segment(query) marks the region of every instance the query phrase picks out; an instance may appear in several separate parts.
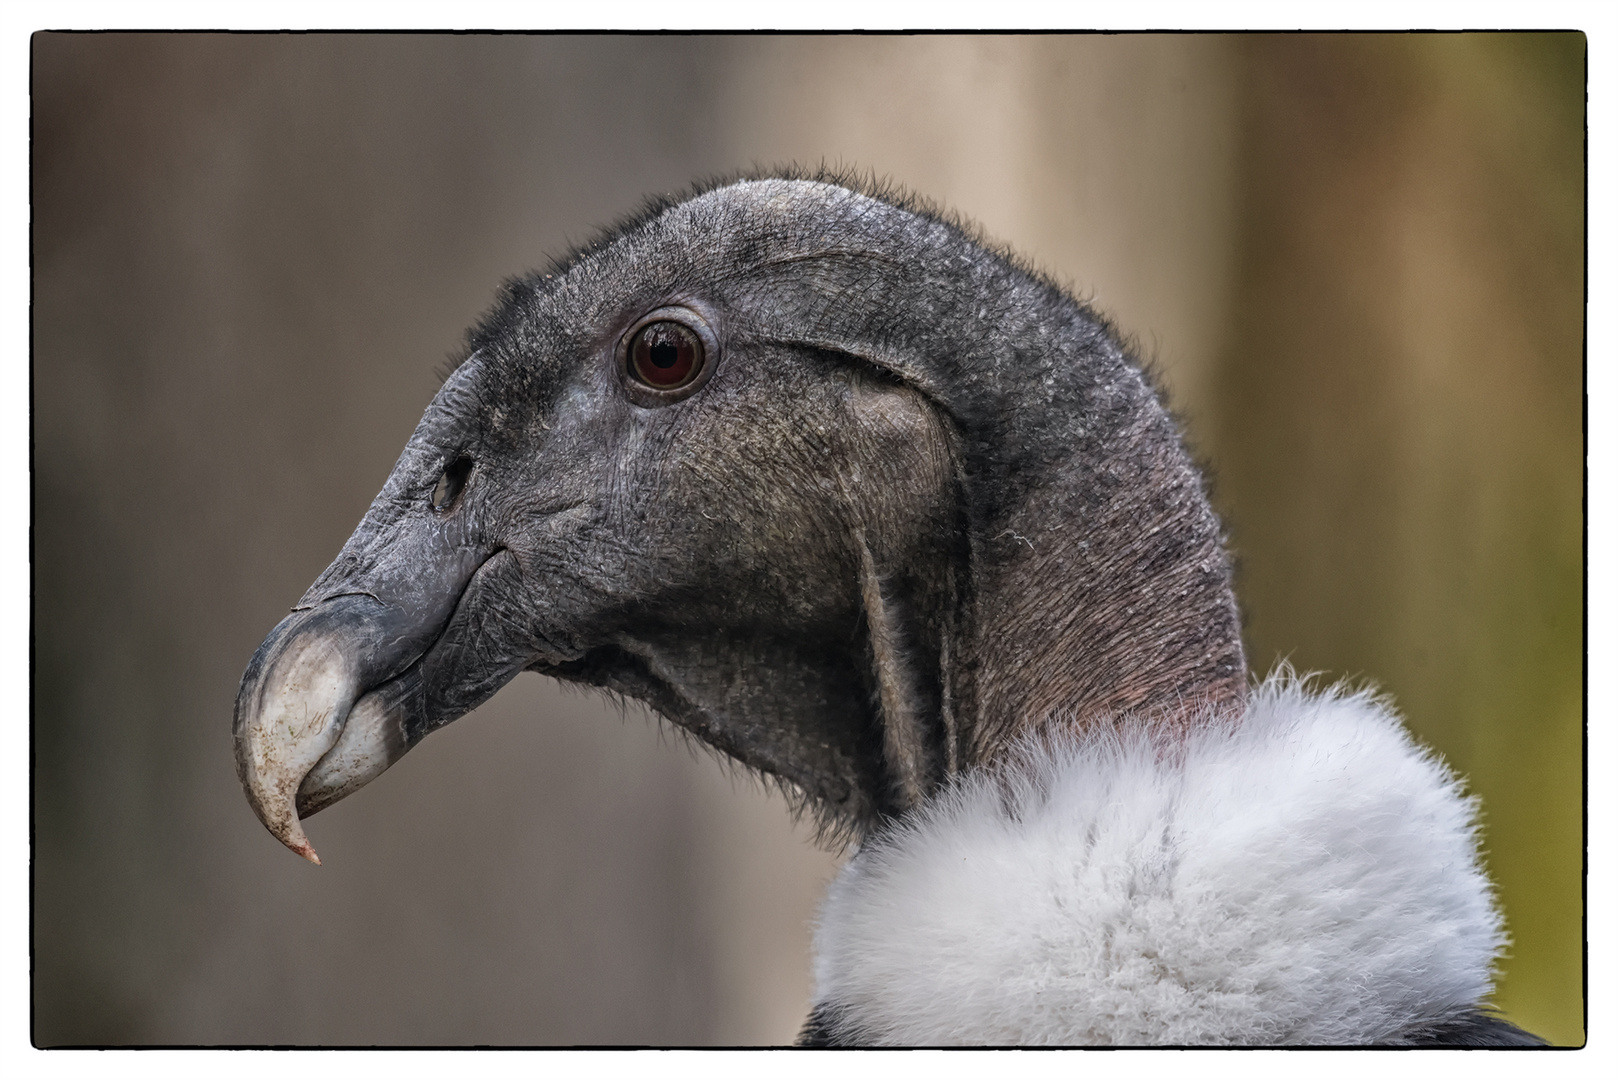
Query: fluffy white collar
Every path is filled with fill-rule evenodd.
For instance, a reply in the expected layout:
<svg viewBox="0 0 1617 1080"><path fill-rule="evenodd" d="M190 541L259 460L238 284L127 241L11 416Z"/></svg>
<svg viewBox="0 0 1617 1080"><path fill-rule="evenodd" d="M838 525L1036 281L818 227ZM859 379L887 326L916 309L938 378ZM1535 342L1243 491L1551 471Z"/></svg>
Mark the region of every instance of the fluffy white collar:
<svg viewBox="0 0 1617 1080"><path fill-rule="evenodd" d="M1475 1010L1491 991L1491 968L1506 939L1476 848L1475 805L1439 758L1415 744L1387 705L1368 694L1311 693L1297 680L1278 677L1257 688L1239 719L1202 727L1181 749L1164 752L1160 729L1139 722L1021 746L1002 776L972 774L866 845L846 866L825 900L816 934L816 1010L837 1017L843 1039L888 1045L1362 1044L1397 1040L1410 1029Z"/></svg>

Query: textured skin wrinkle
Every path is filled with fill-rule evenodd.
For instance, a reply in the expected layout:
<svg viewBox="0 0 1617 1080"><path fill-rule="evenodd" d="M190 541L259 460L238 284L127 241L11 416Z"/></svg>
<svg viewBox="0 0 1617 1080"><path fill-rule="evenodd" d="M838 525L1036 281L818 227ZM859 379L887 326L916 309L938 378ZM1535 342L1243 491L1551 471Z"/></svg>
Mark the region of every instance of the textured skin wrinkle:
<svg viewBox="0 0 1617 1080"><path fill-rule="evenodd" d="M903 643L882 591L881 580L861 529L855 537L861 556L860 581L867 632L870 639L884 739L884 754L890 782L890 798L894 807L901 812L917 807L936 781L926 759L928 754L922 708L911 685L912 678L903 654Z"/></svg>

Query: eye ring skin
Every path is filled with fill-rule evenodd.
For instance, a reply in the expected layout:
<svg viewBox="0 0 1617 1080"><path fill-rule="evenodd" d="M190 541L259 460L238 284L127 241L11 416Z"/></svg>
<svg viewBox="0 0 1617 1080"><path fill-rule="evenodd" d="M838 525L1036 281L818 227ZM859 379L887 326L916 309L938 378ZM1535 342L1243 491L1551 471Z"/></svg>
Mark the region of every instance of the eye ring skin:
<svg viewBox="0 0 1617 1080"><path fill-rule="evenodd" d="M690 396L702 388L712 376L720 360L719 339L708 318L690 305L663 305L643 315L632 323L619 338L615 352L616 365L620 381L629 400L642 408L653 408L675 403ZM675 322L694 333L702 345L704 356L702 365L693 378L679 386L665 389L654 387L636 378L631 370L630 347L636 335L645 327L656 322Z"/></svg>

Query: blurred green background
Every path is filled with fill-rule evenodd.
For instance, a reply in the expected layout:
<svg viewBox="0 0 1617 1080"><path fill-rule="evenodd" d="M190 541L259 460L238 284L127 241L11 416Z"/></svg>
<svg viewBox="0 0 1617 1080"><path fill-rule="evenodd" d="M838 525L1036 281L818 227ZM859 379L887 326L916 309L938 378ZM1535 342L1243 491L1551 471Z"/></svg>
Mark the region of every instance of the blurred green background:
<svg viewBox="0 0 1617 1080"><path fill-rule="evenodd" d="M1516 1021L1558 1043L1582 1042L1581 948L1583 591L1582 354L1584 296L1583 45L1581 34L1261 38L1244 42L1243 239L1233 332L1220 367L1211 447L1240 565L1251 663L1288 655L1295 666L1371 678L1393 694L1414 730L1468 777L1484 808L1484 843L1514 939L1497 1002Z"/></svg>
<svg viewBox="0 0 1617 1080"><path fill-rule="evenodd" d="M381 483L437 383L433 373L506 276L534 266L649 195L755 162L826 161L871 169L970 215L1113 315L1159 372L1213 481L1237 556L1250 659L1377 682L1482 797L1485 847L1513 937L1497 1000L1513 1020L1559 1043L1582 1043L1583 320L1585 39L1581 34L970 37L520 37L36 35L33 46L34 440L34 1035L37 1043L761 1043L790 1041L807 1010L809 920L837 859L814 849L777 800L648 719L527 675L309 827L327 865L312 869L281 850L251 816L234 778L228 724L238 677L255 645L335 553Z"/></svg>

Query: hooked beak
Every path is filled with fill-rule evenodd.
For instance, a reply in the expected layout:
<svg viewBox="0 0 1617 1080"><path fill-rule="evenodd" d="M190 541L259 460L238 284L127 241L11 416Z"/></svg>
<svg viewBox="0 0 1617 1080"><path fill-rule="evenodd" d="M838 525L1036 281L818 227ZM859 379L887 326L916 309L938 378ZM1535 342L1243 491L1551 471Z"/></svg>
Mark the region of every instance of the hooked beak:
<svg viewBox="0 0 1617 1080"><path fill-rule="evenodd" d="M379 775L409 748L403 722L401 679L392 679L420 655L421 649L401 625L400 613L367 595L344 595L287 616L265 639L250 662L238 693L233 724L237 770L252 807L265 826L289 848L315 864L320 862L299 821L301 815L315 812Z"/></svg>
<svg viewBox="0 0 1617 1080"><path fill-rule="evenodd" d="M299 820L342 799L372 781L433 730L455 720L491 696L533 660L532 649L523 635L505 639L513 624L483 616L515 591L521 578L514 558L503 549L441 561L408 579L409 586L352 591L353 581L328 583L326 598L286 616L260 645L245 671L235 706L233 728L237 771L252 807L266 828L290 849L315 864L320 862Z"/></svg>

